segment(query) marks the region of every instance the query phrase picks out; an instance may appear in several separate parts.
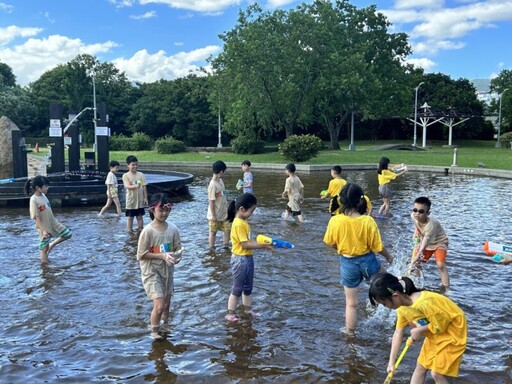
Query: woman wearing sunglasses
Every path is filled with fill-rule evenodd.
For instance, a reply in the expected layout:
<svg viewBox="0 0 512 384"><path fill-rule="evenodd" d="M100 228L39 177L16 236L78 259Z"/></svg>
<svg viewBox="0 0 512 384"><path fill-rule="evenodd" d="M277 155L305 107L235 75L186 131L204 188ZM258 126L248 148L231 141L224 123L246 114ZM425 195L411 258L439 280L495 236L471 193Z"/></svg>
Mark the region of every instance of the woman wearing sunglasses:
<svg viewBox="0 0 512 384"><path fill-rule="evenodd" d="M441 277L442 289L445 290L449 288L449 278L446 266L446 257L448 246L448 238L441 224L437 219L430 217L431 201L426 197L419 197L414 201L414 205L411 213L411 217L415 227L414 236L418 243L414 250L410 266L410 270L416 269L422 263L426 263L433 254Z"/></svg>

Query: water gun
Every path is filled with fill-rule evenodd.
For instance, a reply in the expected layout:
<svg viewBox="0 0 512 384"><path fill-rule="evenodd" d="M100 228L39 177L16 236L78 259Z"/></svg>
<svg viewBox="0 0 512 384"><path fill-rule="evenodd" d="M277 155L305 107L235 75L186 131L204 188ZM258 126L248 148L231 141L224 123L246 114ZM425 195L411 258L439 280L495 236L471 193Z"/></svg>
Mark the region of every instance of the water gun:
<svg viewBox="0 0 512 384"><path fill-rule="evenodd" d="M407 171L408 169L406 164L402 163L401 164L395 165L391 170L396 173L401 173L399 172Z"/></svg>
<svg viewBox="0 0 512 384"><path fill-rule="evenodd" d="M0 180L0 184L4 184L14 182L17 180L14 178L7 178L9 179L4 179Z"/></svg>
<svg viewBox="0 0 512 384"><path fill-rule="evenodd" d="M502 262L503 260L507 260L512 259L512 247L505 245L489 241L485 241L483 247L484 252L488 255L491 256L493 261L498 262Z"/></svg>
<svg viewBox="0 0 512 384"><path fill-rule="evenodd" d="M320 196L322 197L325 197L327 194L327 190L323 190L320 192Z"/></svg>
<svg viewBox="0 0 512 384"><path fill-rule="evenodd" d="M268 237L263 235L258 235L256 239L257 243L262 244L269 244L275 247L276 248L282 248L289 249L294 248L294 245L288 242L279 239L273 238Z"/></svg>
<svg viewBox="0 0 512 384"><path fill-rule="evenodd" d="M245 183L241 180L240 179L237 181L236 188L238 190L239 190L245 186Z"/></svg>

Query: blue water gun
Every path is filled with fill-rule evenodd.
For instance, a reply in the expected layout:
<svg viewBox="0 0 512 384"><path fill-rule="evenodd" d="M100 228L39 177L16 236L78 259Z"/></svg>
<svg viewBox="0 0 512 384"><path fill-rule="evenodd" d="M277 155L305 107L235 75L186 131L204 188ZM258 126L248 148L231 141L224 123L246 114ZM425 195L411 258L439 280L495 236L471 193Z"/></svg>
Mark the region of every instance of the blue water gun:
<svg viewBox="0 0 512 384"><path fill-rule="evenodd" d="M257 243L262 244L268 244L273 246L276 248L282 248L289 249L294 248L294 245L288 242L279 239L273 238L271 238L267 236L262 235L258 235L256 239Z"/></svg>
<svg viewBox="0 0 512 384"><path fill-rule="evenodd" d="M512 257L512 255L508 254L499 253L492 256L492 260L496 262L501 262L504 260L510 260Z"/></svg>

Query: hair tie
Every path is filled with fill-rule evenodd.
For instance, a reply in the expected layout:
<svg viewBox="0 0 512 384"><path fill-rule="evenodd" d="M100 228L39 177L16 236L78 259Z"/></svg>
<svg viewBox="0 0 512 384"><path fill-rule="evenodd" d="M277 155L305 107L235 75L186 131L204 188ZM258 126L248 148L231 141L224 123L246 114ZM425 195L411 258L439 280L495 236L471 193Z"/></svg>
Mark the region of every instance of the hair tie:
<svg viewBox="0 0 512 384"><path fill-rule="evenodd" d="M399 281L399 282L401 285L405 293L406 289L406 282L401 278Z"/></svg>

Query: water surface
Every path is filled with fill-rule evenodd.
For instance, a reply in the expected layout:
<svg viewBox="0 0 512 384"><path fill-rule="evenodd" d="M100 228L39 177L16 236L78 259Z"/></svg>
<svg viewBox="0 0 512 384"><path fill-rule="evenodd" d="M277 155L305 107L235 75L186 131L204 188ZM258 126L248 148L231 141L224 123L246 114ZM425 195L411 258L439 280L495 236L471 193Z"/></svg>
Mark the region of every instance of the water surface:
<svg viewBox="0 0 512 384"><path fill-rule="evenodd" d="M101 207L55 208L57 218L73 229L74 237L51 252L49 265L42 267L38 260L37 237L26 208L2 208L0 226L0 261L4 266L0 273L0 297L2 312L0 339L0 378L5 383L31 382L218 383L377 383L384 382L395 313L383 308L373 309L367 305L367 284L361 286L358 329L355 339L347 339L340 331L344 323L344 296L339 281L338 261L333 252L322 244L322 239L329 217L326 211L327 202L318 198L319 192L328 185L329 171L300 176L305 185L304 226L279 219L286 203L280 196L284 186L285 172L255 172L255 192L260 202L251 222L253 233L279 237L295 243L296 249L255 253L256 270L253 303L258 316L228 325L224 317L230 287L229 252L208 253L206 217L208 172L187 169L196 176L188 196L178 198L169 220L179 227L186 252L175 272L175 296L172 303L172 330L167 342L152 342L147 326L152 304L146 298L141 283L138 263L135 259L137 236L125 233L124 217L119 221L112 216L100 219L95 215ZM410 256L412 228L408 214L415 196L428 195L433 202L432 215L440 219L451 240L447 263L452 285L449 295L467 314L469 329L468 347L461 368L461 383L511 383L512 312L509 299L511 268L493 263L480 249L485 239L512 244L510 204L511 180L411 173L394 183L396 194L392 202L393 219L378 221L384 241L398 262L390 271L399 274ZM351 172L343 176L364 186L378 210L377 179L374 172ZM394 383L408 383L420 348L415 345L407 352ZM234 187L241 174L240 169L228 169L225 180L231 199L238 195ZM425 270L426 286L436 289L440 284L438 273L432 261Z"/></svg>

